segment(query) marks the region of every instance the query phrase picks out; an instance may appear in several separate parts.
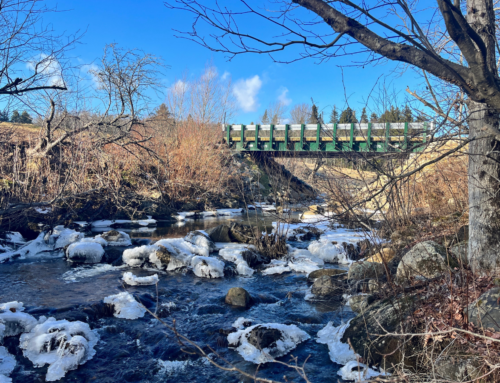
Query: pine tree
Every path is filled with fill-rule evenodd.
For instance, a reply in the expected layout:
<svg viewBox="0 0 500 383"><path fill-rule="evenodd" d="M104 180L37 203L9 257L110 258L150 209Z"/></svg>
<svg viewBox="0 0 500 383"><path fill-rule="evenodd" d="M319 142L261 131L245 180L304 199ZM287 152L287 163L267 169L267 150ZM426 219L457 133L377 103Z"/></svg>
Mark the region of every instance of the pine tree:
<svg viewBox="0 0 500 383"><path fill-rule="evenodd" d="M21 119L19 112L16 110L14 110L11 117L11 122L15 123L19 123L20 121L20 117Z"/></svg>
<svg viewBox="0 0 500 383"><path fill-rule="evenodd" d="M0 112L0 122L8 122L9 120L8 112L6 111L2 111L4 112Z"/></svg>
<svg viewBox="0 0 500 383"><path fill-rule="evenodd" d="M338 123L339 119L338 112L336 107L334 104L330 117L330 123L334 124Z"/></svg>
<svg viewBox="0 0 500 383"><path fill-rule="evenodd" d="M378 122L378 117L376 113L374 112L373 111L370 117L370 121L371 123L375 123Z"/></svg>
<svg viewBox="0 0 500 383"><path fill-rule="evenodd" d="M261 124L265 125L268 124L269 124L269 119L267 109L266 109L262 117L261 118Z"/></svg>
<svg viewBox="0 0 500 383"><path fill-rule="evenodd" d="M20 121L19 122L26 124L32 124L32 119L30 115L25 111L24 110L20 117Z"/></svg>
<svg viewBox="0 0 500 383"><path fill-rule="evenodd" d="M362 110L362 111L360 119L360 123L366 123L368 122L368 118L366 112L366 108L365 106Z"/></svg>
<svg viewBox="0 0 500 383"><path fill-rule="evenodd" d="M359 121L356 119L355 112L349 107L346 108L341 114L340 116L339 123L343 124L348 123L356 123Z"/></svg>
<svg viewBox="0 0 500 383"><path fill-rule="evenodd" d="M387 110L380 116L379 121L382 122L389 123L404 122L404 117L399 108L397 107L392 106Z"/></svg>
<svg viewBox="0 0 500 383"><path fill-rule="evenodd" d="M316 124L320 123L320 119L317 108L315 104L313 104L311 110L311 114L309 117L308 123L311 124Z"/></svg>
<svg viewBox="0 0 500 383"><path fill-rule="evenodd" d="M405 105L405 109L404 107L402 114L403 114L403 122L413 122L413 116L411 108L410 109L409 105Z"/></svg>

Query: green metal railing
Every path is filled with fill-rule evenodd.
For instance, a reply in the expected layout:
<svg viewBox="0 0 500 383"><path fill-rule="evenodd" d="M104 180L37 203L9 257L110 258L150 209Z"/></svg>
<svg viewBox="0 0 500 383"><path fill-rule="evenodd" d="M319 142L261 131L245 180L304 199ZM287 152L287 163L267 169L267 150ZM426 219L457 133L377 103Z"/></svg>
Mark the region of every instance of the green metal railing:
<svg viewBox="0 0 500 383"><path fill-rule="evenodd" d="M242 151L305 152L377 152L381 153L394 152L420 151L425 146L427 135L433 128L432 123L422 122L411 122L407 123L377 123L327 124L241 125L223 125L225 140L231 148Z"/></svg>

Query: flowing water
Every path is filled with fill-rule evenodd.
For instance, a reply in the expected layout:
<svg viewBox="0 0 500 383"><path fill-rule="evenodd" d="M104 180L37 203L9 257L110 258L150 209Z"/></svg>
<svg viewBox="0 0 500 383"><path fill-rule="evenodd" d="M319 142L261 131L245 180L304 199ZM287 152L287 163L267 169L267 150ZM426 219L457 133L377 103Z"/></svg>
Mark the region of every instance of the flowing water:
<svg viewBox="0 0 500 383"><path fill-rule="evenodd" d="M167 272L104 265L76 267L61 258L47 258L39 260L18 260L0 264L0 302L19 301L37 318L42 315L71 320L82 320L81 307L102 301L104 297L124 291L121 278L124 271L133 271L138 277L159 273L158 296L155 286L127 286L126 290L132 293L148 307L155 311L157 299L164 313L169 312L164 319L168 324L174 321L178 331L199 345L219 363L223 364L222 357L242 370L254 374L257 370L257 366L244 360L235 350L229 349L221 342L225 337L219 330L229 328L238 317L253 319L255 323L274 323L295 324L310 335L311 339L302 343L289 354L277 360L289 363L293 354L301 365L309 357L305 369L311 382L338 382L337 370L342 367L330 361L327 345L316 343L316 333L332 320L336 325L354 315L348 308L330 304L309 302L304 299L307 287L306 274L294 273L267 276L257 272L251 277L234 276L217 279L198 278L193 273ZM128 320L111 317L102 318L90 324L100 336L95 357L68 374L60 382L232 382L247 381L237 374L223 371L212 366L203 358L183 352L173 333L147 313L142 319ZM219 218L190 221L183 223L160 223L157 228L146 228L128 231L131 237L155 240L170 237L181 237L193 230L206 229L223 223L251 220L254 224L257 219L263 227L271 228L272 217L255 215L249 218L243 217ZM5 338L4 345L16 356L17 366L11 376L13 382L44 382L47 367L37 368L19 351L19 337ZM224 303L224 298L230 287L244 287L255 299L253 306L246 310L232 308ZM294 371L280 364L270 363L258 367L259 376L280 381L302 381ZM296 247L307 247L307 242L291 243Z"/></svg>

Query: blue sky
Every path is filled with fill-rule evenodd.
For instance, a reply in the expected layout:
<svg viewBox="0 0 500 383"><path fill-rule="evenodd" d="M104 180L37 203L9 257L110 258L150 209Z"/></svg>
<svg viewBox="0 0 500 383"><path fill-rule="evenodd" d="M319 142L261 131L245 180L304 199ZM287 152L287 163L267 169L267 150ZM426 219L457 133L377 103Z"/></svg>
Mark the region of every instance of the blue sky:
<svg viewBox="0 0 500 383"><path fill-rule="evenodd" d="M270 103L276 101L280 96L288 102L290 107L297 103L310 103L312 97L320 110L324 110L325 116L329 115L331 107L334 103L341 108L345 106L345 98L340 66L350 64L352 58L345 57L318 64L314 60L310 59L290 64L276 64L267 56L250 54L239 56L229 62L224 54L212 52L192 42L174 37L174 29L185 30L190 27L192 20L188 14L167 9L160 0L123 0L119 1L105 0L47 0L47 6L57 6L62 12L47 15L46 21L52 23L54 29L59 32L73 33L79 30L87 30L80 43L71 51L71 55L85 63L91 62L99 57L105 44L116 43L125 48L137 48L162 57L169 68L165 72L165 88L171 85L187 71L192 76L199 77L208 62L212 61L219 73L228 72L242 97L234 123L248 123L256 121ZM377 80L380 76L389 75L394 68L393 63L376 66L369 65L363 68L355 67L346 67L343 71L350 106L359 111L364 105L364 101ZM400 77L389 76L396 92L400 92L401 98L405 97L404 89L408 86L413 87L417 84L413 73L409 72ZM284 59L292 57L291 52L285 54ZM161 95L158 100L158 105L163 101ZM260 29L265 34L265 24Z"/></svg>

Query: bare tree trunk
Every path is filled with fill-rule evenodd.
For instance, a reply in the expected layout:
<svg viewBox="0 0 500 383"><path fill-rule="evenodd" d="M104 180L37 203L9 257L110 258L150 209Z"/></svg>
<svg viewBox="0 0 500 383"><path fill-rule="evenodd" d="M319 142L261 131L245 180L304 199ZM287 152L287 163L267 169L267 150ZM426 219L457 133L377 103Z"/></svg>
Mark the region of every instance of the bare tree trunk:
<svg viewBox="0 0 500 383"><path fill-rule="evenodd" d="M470 208L469 217L469 261L474 271L484 272L500 272L500 180L500 142L491 135L491 131L498 131L499 125L499 113L483 104L471 102L470 108L469 127L471 137L489 137L476 140L470 143L469 170L469 204Z"/></svg>

